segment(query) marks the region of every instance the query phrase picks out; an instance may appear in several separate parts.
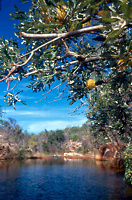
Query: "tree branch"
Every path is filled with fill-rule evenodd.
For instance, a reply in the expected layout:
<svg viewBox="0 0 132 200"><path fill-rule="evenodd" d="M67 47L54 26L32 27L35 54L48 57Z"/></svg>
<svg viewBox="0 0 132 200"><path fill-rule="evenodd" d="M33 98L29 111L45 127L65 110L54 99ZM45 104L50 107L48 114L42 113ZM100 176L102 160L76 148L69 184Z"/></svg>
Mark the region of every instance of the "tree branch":
<svg viewBox="0 0 132 200"><path fill-rule="evenodd" d="M95 57L87 58L83 61L81 61L83 63L92 62L92 61L101 60L105 60L109 59L106 57L102 57L99 56ZM74 60L76 61L72 61L63 65L56 67L54 68L57 69L64 68L70 65L76 64L80 62L80 61L79 60Z"/></svg>
<svg viewBox="0 0 132 200"><path fill-rule="evenodd" d="M77 30L65 33L60 33L56 34L58 33L43 34L34 34L22 32L20 32L20 36L24 38L41 39L45 39L56 38L60 37L61 38L67 38L69 37L78 35L88 33L92 33L92 31L97 31L103 28L106 28L106 25L98 25L96 26L84 28Z"/></svg>
<svg viewBox="0 0 132 200"><path fill-rule="evenodd" d="M58 34L54 33L56 34L30 34L22 32L20 33L21 37L28 38L33 38L35 39L40 38L38 39L47 38L55 38L41 45L35 49L30 52L26 54L25 55L31 54L27 60L23 63L19 65L17 64L13 64L13 66L17 66L10 70L10 71L7 76L6 76L0 80L0 82L1 82L9 77L16 69L25 65L30 61L34 53L35 52L49 44L56 41L60 39L66 38L72 36L78 35L84 33L88 33L92 31L98 30L105 27L106 26L100 25L92 27L91 27L80 29L78 30L65 33ZM98 57L95 57L91 58L87 58L83 60L80 60L84 62L88 62L101 59L106 59L104 58ZM68 66L71 64L75 64L79 62L81 61L77 59L77 61L75 61L68 63L61 67ZM70 52L68 48L68 54L76 57L77 56L74 52ZM66 51L68 47L66 45L63 40L63 44L64 43L66 49ZM25 76L26 77L27 77L26 73Z"/></svg>

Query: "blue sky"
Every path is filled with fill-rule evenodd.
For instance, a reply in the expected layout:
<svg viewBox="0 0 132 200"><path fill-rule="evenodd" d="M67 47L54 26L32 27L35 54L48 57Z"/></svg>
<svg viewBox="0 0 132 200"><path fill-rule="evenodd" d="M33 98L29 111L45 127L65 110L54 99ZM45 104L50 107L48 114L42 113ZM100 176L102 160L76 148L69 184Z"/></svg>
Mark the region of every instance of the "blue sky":
<svg viewBox="0 0 132 200"><path fill-rule="evenodd" d="M44 97L42 92L38 93L33 93L30 89L26 87L28 84L28 80L25 79L23 82L19 83L19 84L15 89L16 91L23 90L25 91L19 96L22 100L25 100L27 105L26 106L21 104L16 104L16 110L15 110L11 107L6 107L6 104L3 97L5 93L7 87L5 83L0 83L0 104L4 112L3 119L7 119L10 117L17 120L17 123L24 129L22 130L26 130L30 133L36 133L36 134L46 129L49 130L63 129L67 127L76 126L80 126L84 123L86 122L87 118L85 117L85 113L79 114L74 114L73 116L72 112L76 107L79 103L79 102L74 104L71 106L69 106L69 102L64 99L62 99L58 101L52 101L54 100L56 96L55 92L53 92L49 95L45 106L45 101L41 101L37 103L34 101L38 101ZM9 14L10 12L14 12L14 4L23 10L28 10L28 4L26 4L22 5L19 1L20 0L1 0L0 21L0 37L4 36L5 39L15 38L18 39L14 35L14 30L15 32L14 25L15 21L11 20L10 22L9 18ZM87 107L83 107L80 110L81 113L84 109L87 109Z"/></svg>

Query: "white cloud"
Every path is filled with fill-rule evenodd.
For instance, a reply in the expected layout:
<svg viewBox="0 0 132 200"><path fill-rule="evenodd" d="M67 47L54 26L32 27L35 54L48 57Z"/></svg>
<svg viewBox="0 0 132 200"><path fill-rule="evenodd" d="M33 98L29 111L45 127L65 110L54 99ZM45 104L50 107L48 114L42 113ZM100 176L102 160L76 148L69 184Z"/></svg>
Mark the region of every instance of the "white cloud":
<svg viewBox="0 0 132 200"><path fill-rule="evenodd" d="M24 116L29 117L27 116L34 117L38 117L36 116L42 117L46 117L47 116L47 112L43 111L35 110L21 110L17 111L17 110L8 109L7 108L6 113L9 117L9 115L16 116Z"/></svg>
<svg viewBox="0 0 132 200"><path fill-rule="evenodd" d="M12 118L15 117L15 118L25 116L26 118L30 117L31 118L51 118L59 116L60 118L60 116L64 116L64 112L58 111L55 110L55 113L52 109L48 110L41 109L37 109L33 108L35 109L20 110L8 109L5 110L5 115L11 116Z"/></svg>
<svg viewBox="0 0 132 200"><path fill-rule="evenodd" d="M69 106L62 106L61 103L58 107L56 106L50 106L42 107L18 106L16 111L13 108L9 107L6 108L5 113L3 117L6 121L9 117L15 119L19 125L24 129L22 130L26 130L30 133L32 132L37 134L46 129L49 130L63 129L70 126L70 127L75 126L80 126L84 123L85 123L87 119L84 114L84 113L76 115L73 115L69 114L71 109L71 107Z"/></svg>
<svg viewBox="0 0 132 200"><path fill-rule="evenodd" d="M27 106L22 106L24 107L19 106L21 107L16 107L16 110L14 110L11 106L10 108L8 107L4 110L3 108L3 112L5 112L5 116L10 116L14 117L15 116L16 118L22 116L29 117L27 116L34 118L40 117L41 118L49 117L51 118L56 117L63 118L61 117L65 118L71 116L72 114L71 110L72 109L68 107L64 108L66 107L61 107L57 109L57 107L52 107L48 106L39 108L37 107L31 107L31 108ZM74 113L73 117L74 116L78 117L80 115L75 115Z"/></svg>
<svg viewBox="0 0 132 200"><path fill-rule="evenodd" d="M45 129L49 131L50 130L65 129L67 127L77 126L81 126L82 124L86 122L86 118L84 118L80 120L71 121L71 117L69 120L69 121L58 120L52 121L41 121L32 123L31 122L27 128L27 130L30 134L31 132L36 133L40 133L40 132L45 130Z"/></svg>

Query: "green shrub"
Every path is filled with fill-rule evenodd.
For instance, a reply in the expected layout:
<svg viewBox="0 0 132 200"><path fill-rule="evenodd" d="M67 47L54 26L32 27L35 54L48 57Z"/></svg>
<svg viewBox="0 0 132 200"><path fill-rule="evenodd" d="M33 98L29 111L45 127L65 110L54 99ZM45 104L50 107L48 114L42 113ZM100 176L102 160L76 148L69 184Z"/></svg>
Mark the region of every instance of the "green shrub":
<svg viewBox="0 0 132 200"><path fill-rule="evenodd" d="M124 152L125 166L126 167L125 172L125 178L123 178L127 181L126 182L132 185L132 145L130 141L127 146L125 151Z"/></svg>

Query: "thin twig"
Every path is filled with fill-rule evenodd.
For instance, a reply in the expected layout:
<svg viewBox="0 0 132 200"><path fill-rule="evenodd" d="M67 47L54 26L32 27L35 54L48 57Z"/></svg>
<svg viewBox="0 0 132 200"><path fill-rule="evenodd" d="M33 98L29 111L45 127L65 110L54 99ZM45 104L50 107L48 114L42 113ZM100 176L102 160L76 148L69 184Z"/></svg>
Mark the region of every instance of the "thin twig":
<svg viewBox="0 0 132 200"><path fill-rule="evenodd" d="M38 101L35 101L35 103L37 103L47 98L48 94L52 91L58 87L61 87L59 86L63 84L61 82L60 84L56 86L47 92L42 95L46 95L46 96Z"/></svg>
<svg viewBox="0 0 132 200"><path fill-rule="evenodd" d="M88 107L88 104L85 103L85 100L84 102L81 98L80 100L83 104L83 105Z"/></svg>
<svg viewBox="0 0 132 200"><path fill-rule="evenodd" d="M19 81L19 79L16 84L9 90L6 91L9 91L14 90L14 89L17 85Z"/></svg>
<svg viewBox="0 0 132 200"><path fill-rule="evenodd" d="M61 40L63 43L67 52L67 55L76 57L77 58L81 56L83 57L83 55L79 55L74 52L70 51L67 45L62 38Z"/></svg>
<svg viewBox="0 0 132 200"><path fill-rule="evenodd" d="M35 51L34 50L30 52L31 55L29 57L25 62L19 65L18 64L14 64L11 66L16 66L18 67L16 68L21 67L27 64L31 59L32 58ZM14 72L14 69L13 70Z"/></svg>
<svg viewBox="0 0 132 200"><path fill-rule="evenodd" d="M75 69L74 73L73 71L73 76L79 68L80 68L81 64Z"/></svg>

